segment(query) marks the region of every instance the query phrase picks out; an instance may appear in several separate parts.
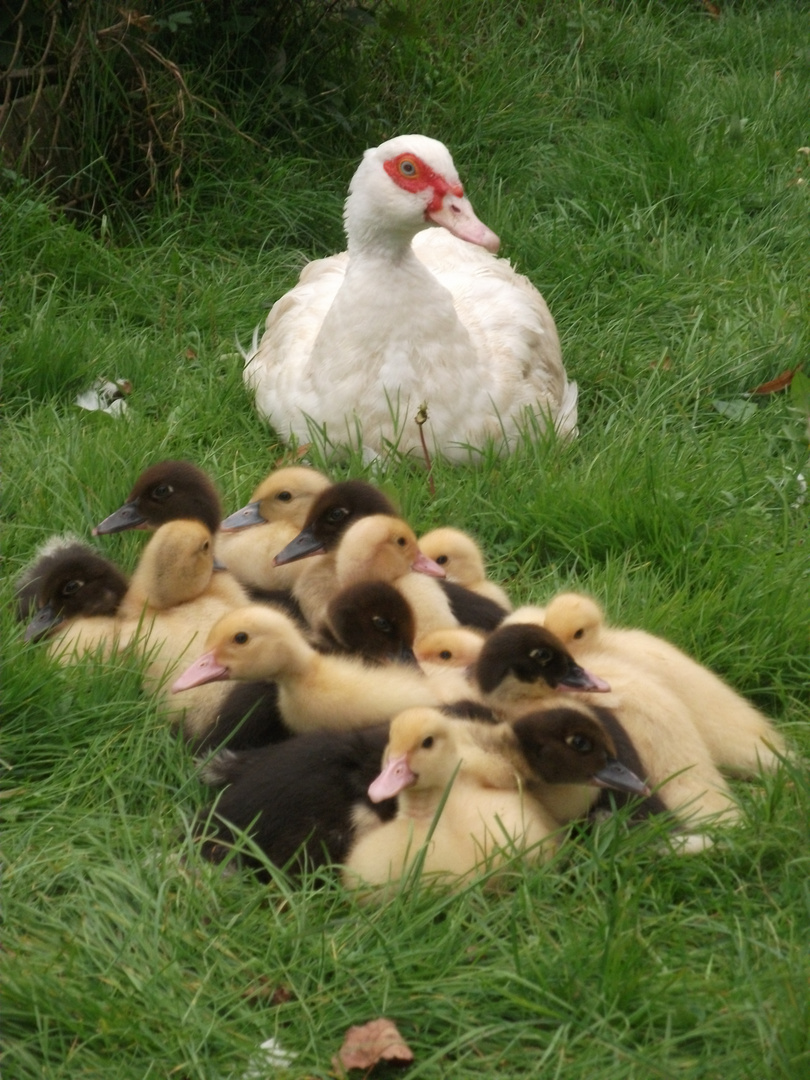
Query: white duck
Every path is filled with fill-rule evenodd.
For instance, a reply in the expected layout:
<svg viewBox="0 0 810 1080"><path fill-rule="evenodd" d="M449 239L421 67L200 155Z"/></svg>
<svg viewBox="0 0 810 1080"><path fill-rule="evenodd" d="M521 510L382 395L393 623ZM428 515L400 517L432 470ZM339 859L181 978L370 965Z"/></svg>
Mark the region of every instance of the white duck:
<svg viewBox="0 0 810 1080"><path fill-rule="evenodd" d="M393 444L403 453L423 455L415 416L424 402L430 416L423 430L432 447L454 461L469 461L470 447L481 449L489 440L510 445L527 418L542 429L550 419L561 436L576 431L578 387L566 378L556 328L543 297L525 277L516 273L506 260L495 258L499 238L477 218L463 191L449 151L441 142L419 135L402 135L366 152L351 182L343 214L349 250L305 266L298 284L272 307L260 344L247 360L243 379L255 391L257 407L282 436L308 442L319 430L331 444L357 444L359 433L365 453L377 455Z"/></svg>

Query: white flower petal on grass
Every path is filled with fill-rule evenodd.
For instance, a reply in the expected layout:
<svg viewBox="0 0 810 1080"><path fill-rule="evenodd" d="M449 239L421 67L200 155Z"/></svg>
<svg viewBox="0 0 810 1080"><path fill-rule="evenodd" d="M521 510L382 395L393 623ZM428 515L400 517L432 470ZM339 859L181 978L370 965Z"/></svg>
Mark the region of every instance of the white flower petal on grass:
<svg viewBox="0 0 810 1080"><path fill-rule="evenodd" d="M262 1054L256 1056L255 1062L247 1072L243 1074L243 1080L265 1080L269 1074L265 1070L279 1068L289 1068L297 1056L296 1053L284 1050L276 1038L271 1038L264 1041L259 1048Z"/></svg>

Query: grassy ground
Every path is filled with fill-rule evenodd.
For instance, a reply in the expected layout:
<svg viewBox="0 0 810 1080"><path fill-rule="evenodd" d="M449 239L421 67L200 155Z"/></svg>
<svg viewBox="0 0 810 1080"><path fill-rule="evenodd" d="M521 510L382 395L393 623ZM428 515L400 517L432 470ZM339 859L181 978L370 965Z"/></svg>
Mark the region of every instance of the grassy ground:
<svg viewBox="0 0 810 1080"><path fill-rule="evenodd" d="M503 250L542 289L557 320L568 370L581 384L580 439L572 446L527 443L512 458L465 471L437 465L435 498L421 474L395 462L384 478L418 532L446 521L474 530L516 601L540 599L571 585L597 594L616 623L643 625L690 649L770 714L799 752L780 776L737 787L747 820L706 853L686 860L664 854L656 827L629 831L621 818L573 838L550 868L518 868L498 895L475 883L458 896L408 892L383 910L359 910L335 883L261 887L198 863L188 825L206 799L189 756L138 689L138 671L124 663L56 668L38 647L23 646L9 610L13 579L42 539L68 528L82 535L122 501L142 467L167 455L193 458L217 480L228 508L238 507L281 452L244 395L234 334L244 341L306 260L341 246L340 205L357 156L296 158L280 146L236 162L230 181L199 179L178 211L160 207L149 221L107 220L102 229L78 231L25 188L7 183L2 198L5 515L3 591L5 822L4 1074L5 1078L327 1076L346 1027L382 1014L394 1018L417 1056L409 1077L700 1078L797 1078L810 1075L810 781L807 512L796 475L808 467L807 405L799 391L750 400L743 393L808 358L807 248L810 28L802 3L728 4L717 21L690 4L483 5L416 5L419 35L367 44L364 61L377 89L374 138L417 129L448 142L478 214L502 236ZM128 421L78 410L72 399L99 374L133 380ZM258 1066L258 1044L274 1035L295 1058L289 1070ZM130 569L143 542L140 536L108 537L103 549ZM334 475L361 474L356 461Z"/></svg>

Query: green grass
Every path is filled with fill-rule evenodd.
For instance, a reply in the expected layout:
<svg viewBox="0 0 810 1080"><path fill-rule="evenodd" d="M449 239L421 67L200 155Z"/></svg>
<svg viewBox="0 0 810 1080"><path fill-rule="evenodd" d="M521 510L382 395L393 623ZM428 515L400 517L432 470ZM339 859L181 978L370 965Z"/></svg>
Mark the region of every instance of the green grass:
<svg viewBox="0 0 810 1080"><path fill-rule="evenodd" d="M474 883L458 895L409 892L382 909L359 909L336 883L263 886L199 863L189 825L207 799L187 752L139 690L138 671L125 661L60 669L21 639L10 609L13 580L42 539L69 529L82 535L123 500L139 470L166 455L192 458L213 476L229 509L240 505L282 452L245 397L237 348L307 261L341 246L340 207L359 149L347 135L345 158L318 156L319 130L301 133L308 157L275 143L264 155L235 144L232 177L199 177L179 208L158 205L148 218L121 215L80 231L27 187L7 182L2 193L5 527L3 592L5 819L4 1077L243 1078L269 1036L297 1055L286 1077L327 1076L346 1027L383 1014L394 1019L417 1056L409 1077L543 1076L571 1080L756 1080L810 1076L810 782L807 504L799 504L797 473L809 471L806 414L796 393L761 398L748 418L733 420L715 408L808 358L810 339L807 281L808 189L810 26L802 3L724 4L720 21L685 3L415 4L418 34L366 38L363 61L374 97L374 139L418 129L448 142L478 214L502 236L504 253L544 291L559 327L568 371L581 384L580 438L572 445L527 441L511 458L461 470L437 463L433 498L423 474L395 461L382 479L419 533L444 522L470 528L484 544L493 573L521 603L573 586L595 593L616 623L645 626L690 650L771 715L798 753L780 776L736 786L747 819L707 853L684 860L663 853L660 827L629 830L621 817L573 838L549 868L516 868L498 894ZM133 380L128 420L80 411L72 399L99 375ZM130 569L144 540L128 534L107 538L102 549ZM329 465L336 476L362 474L355 462Z"/></svg>

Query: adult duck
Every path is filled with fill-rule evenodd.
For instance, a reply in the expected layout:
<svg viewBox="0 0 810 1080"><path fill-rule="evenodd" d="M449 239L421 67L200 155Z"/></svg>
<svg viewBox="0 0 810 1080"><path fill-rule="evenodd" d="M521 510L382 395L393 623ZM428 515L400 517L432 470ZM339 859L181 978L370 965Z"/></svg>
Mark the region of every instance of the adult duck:
<svg viewBox="0 0 810 1080"><path fill-rule="evenodd" d="M449 151L442 143L421 135L402 135L366 152L351 182L344 212L348 251L307 265L296 286L272 307L260 344L247 359L243 379L255 391L257 407L283 437L303 443L318 435L335 444L358 444L373 457L395 445L401 453L422 455L419 425L413 420L422 404L428 406L424 434L435 450L455 461L466 461L490 441L511 447L522 427L530 431L553 425L562 436L576 430L577 387L566 378L555 325L542 295L505 260L496 258L499 238L477 218L463 190Z"/></svg>

